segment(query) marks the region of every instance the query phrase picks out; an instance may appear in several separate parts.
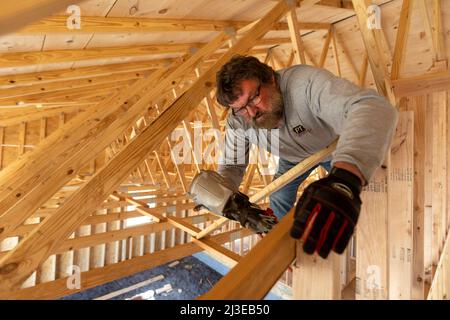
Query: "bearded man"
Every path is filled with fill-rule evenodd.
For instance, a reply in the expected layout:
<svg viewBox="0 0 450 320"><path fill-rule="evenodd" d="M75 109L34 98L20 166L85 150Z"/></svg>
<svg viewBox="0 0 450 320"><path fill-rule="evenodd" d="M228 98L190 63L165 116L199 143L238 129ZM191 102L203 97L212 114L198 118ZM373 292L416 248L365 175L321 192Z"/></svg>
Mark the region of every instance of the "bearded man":
<svg viewBox="0 0 450 320"><path fill-rule="evenodd" d="M235 56L217 72L217 101L225 107L231 109L227 119L224 149L219 163L218 172L236 186L240 185L249 160L249 143L260 144L260 139L266 139L267 149L280 157L274 180L298 163L331 144L334 140L339 139L331 159L326 159L321 164L329 172L328 176L313 183L306 188L296 207L294 223L291 230L291 237L304 239L303 250L309 254L316 252L325 259L331 250L341 254L348 244L358 219L361 205L360 194L361 188L369 182L375 171L382 163L392 140L398 117L397 111L386 99L373 90L363 89L342 78L335 76L326 70L306 65L296 65L276 72L269 66L250 56ZM315 168L312 168L270 196L270 206L279 220L294 206L298 187ZM275 130L279 139L276 150L271 149L275 143L269 139L270 132ZM236 153L244 145L243 158L236 157ZM261 134L253 134L259 129L263 129Z"/></svg>

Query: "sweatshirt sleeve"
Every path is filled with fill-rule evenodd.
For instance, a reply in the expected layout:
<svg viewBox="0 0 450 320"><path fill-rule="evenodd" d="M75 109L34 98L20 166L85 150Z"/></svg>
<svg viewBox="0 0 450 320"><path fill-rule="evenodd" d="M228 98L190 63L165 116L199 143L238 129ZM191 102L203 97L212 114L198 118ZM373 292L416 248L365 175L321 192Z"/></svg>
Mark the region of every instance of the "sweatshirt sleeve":
<svg viewBox="0 0 450 320"><path fill-rule="evenodd" d="M249 161L249 139L246 137L244 128L240 126L239 122L231 116L228 116L225 131L224 149L219 158L218 173L231 182L238 188L242 180Z"/></svg>
<svg viewBox="0 0 450 320"><path fill-rule="evenodd" d="M394 134L398 117L398 112L387 99L373 90L363 89L344 79L340 78L325 70L320 69L311 76L307 91L309 107L314 114L333 128L336 133L340 136L331 164L342 161L350 163L358 167L367 182L371 179L376 169L382 164Z"/></svg>

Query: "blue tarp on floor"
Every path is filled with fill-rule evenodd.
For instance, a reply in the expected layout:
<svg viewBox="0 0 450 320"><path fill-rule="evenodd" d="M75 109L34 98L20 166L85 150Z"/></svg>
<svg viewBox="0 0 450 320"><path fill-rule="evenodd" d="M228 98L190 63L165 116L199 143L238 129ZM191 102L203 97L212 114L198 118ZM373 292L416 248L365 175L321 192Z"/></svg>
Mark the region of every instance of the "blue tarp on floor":
<svg viewBox="0 0 450 320"><path fill-rule="evenodd" d="M106 294L126 288L163 274L164 279L155 282L112 298L110 300L121 300L128 299L139 294L160 288L167 284L171 285L172 289L170 292L166 292L154 295L155 300L190 300L196 298L210 290L215 283L221 279L222 275L199 260L191 256L178 260L180 262L175 266L169 268L170 263L148 270L78 293L62 298L64 300L91 300L106 295Z"/></svg>

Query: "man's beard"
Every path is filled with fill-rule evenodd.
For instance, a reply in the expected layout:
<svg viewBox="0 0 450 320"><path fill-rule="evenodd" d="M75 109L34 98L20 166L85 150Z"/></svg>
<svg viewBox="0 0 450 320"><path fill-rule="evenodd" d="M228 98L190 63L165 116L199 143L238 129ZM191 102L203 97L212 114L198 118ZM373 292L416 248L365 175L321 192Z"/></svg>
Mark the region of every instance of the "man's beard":
<svg viewBox="0 0 450 320"><path fill-rule="evenodd" d="M283 116L284 105L283 100L283 96L279 90L273 90L270 100L271 106L271 111L267 112L262 112L258 111L254 118L252 118L252 123L255 127L263 129L274 129L278 127Z"/></svg>

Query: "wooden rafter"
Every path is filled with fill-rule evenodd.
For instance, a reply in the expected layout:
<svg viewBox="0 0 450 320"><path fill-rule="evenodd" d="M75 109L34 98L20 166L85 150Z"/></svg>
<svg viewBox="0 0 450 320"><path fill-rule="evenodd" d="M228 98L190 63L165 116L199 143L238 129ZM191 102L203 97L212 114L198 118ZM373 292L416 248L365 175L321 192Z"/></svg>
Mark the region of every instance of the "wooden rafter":
<svg viewBox="0 0 450 320"><path fill-rule="evenodd" d="M441 1L439 0L432 0L433 10L432 30L432 34L433 42L435 50L435 60L438 61L447 59L445 48L443 28L442 24L442 20Z"/></svg>
<svg viewBox="0 0 450 320"><path fill-rule="evenodd" d="M5 127L1 126L0 127L0 169L3 169L3 147L5 136Z"/></svg>
<svg viewBox="0 0 450 320"><path fill-rule="evenodd" d="M359 74L358 81L359 86L364 87L366 79L368 63L367 51L366 53L365 51L362 62L361 71Z"/></svg>
<svg viewBox="0 0 450 320"><path fill-rule="evenodd" d="M155 60L150 60L142 62L134 62L118 64L96 65L96 66L47 71L30 73L5 75L0 77L0 88L2 89L25 86L69 80L81 79L85 78L133 72L143 72L143 71L156 69L167 66L175 60L173 59L159 59Z"/></svg>
<svg viewBox="0 0 450 320"><path fill-rule="evenodd" d="M113 158L70 198L46 222L39 226L38 230L23 240L15 250L0 260L1 279L0 290L4 292L18 288L23 280L27 278L32 272L50 253L57 246L58 240L68 236L78 227L89 213L110 194L149 153L154 150L174 127L192 111L191 106L199 103L204 96L203 88L211 86L216 72L224 62L229 60L234 54L244 52L250 49L262 35L269 30L271 25L289 10L284 1L280 1L265 17L260 20L226 53L203 75L193 85L187 92L182 95L149 126ZM30 258L29 253L31 249L34 253ZM104 186L99 189L99 182ZM79 204L83 204L82 209Z"/></svg>
<svg viewBox="0 0 450 320"><path fill-rule="evenodd" d="M199 298L204 300L213 299L223 300L226 299L262 299L267 294L274 284L295 258L295 252L296 240L290 237L289 231L293 222L293 209L276 226L272 231L265 236L263 240L255 247L226 275L209 291Z"/></svg>
<svg viewBox="0 0 450 320"><path fill-rule="evenodd" d="M449 90L450 88L450 71L442 71L440 72L428 73L423 75L400 79L392 81L392 88L395 94L395 96L400 97L413 96L422 95L434 92Z"/></svg>
<svg viewBox="0 0 450 320"><path fill-rule="evenodd" d="M332 40L333 54L336 70L336 74L341 77L342 76L339 58L339 54L337 46L336 37L336 33L333 27L332 29Z"/></svg>
<svg viewBox="0 0 450 320"><path fill-rule="evenodd" d="M125 17L89 17L81 16L80 21L81 29L67 29L67 16L52 16L33 23L19 30L20 33L116 33L150 32L185 31L222 31L227 28L232 27L239 30L252 22L247 21L235 21L188 19L160 19ZM328 23L308 22L299 23L301 29L309 30L328 28ZM273 25L272 30L288 30L288 25L285 23L278 23Z"/></svg>
<svg viewBox="0 0 450 320"><path fill-rule="evenodd" d="M72 62L96 60L100 57L104 59L126 57L138 57L144 59L148 59L148 69L154 69L160 67L168 67L166 66L175 60L169 58L163 59L151 59L153 55L157 55L166 53L181 54L192 51L190 49L201 47L204 43L188 43L184 44L156 44L140 46L126 47L96 48L91 49L36 51L31 52L9 53L0 54L0 68L13 66L20 67L43 64ZM291 38L270 38L259 40L257 46L271 46L291 43ZM205 62L214 62L228 49L219 49L216 54L210 56ZM256 55L267 51L261 48L251 50L250 54ZM0 78L9 83L10 86L12 81L16 82L8 76ZM100 66L99 72L103 68L109 69L105 66ZM90 75L92 70L87 70ZM2 82L7 85L8 83Z"/></svg>
<svg viewBox="0 0 450 320"><path fill-rule="evenodd" d="M374 79L379 92L386 96L387 96L387 92L386 87L385 80L388 74L388 71L386 65L385 57L382 53L379 43L376 38L375 32L373 30L369 30L367 26L367 8L370 3L370 0L352 0L353 5L356 13L360 30L362 37L368 56L369 61Z"/></svg>
<svg viewBox="0 0 450 320"><path fill-rule="evenodd" d="M147 72L134 71L130 73L123 73L115 75L104 75L96 77L87 77L82 79L70 80L60 80L56 82L44 84L39 83L39 84L25 86L6 89L0 89L0 100L3 98L20 97L33 96L31 95L39 94L56 92L64 90L84 88L100 84L114 83L143 78L149 73Z"/></svg>
<svg viewBox="0 0 450 320"><path fill-rule="evenodd" d="M223 263L227 266L232 268L241 260L241 256L232 251L229 250L209 238L199 239L193 238L192 241L201 248L207 251L212 255L219 261Z"/></svg>
<svg viewBox="0 0 450 320"><path fill-rule="evenodd" d="M55 63L71 61L71 62L89 60L102 58L102 59L106 58L138 56L142 56L166 53L186 53L192 48L198 47L201 45L197 43L188 43L186 44L157 44L141 46L125 47L103 48L76 50L56 50L40 52L12 53L5 53L0 55L0 67L23 66L29 65Z"/></svg>
<svg viewBox="0 0 450 320"><path fill-rule="evenodd" d="M323 68L326 60L330 44L333 34L333 30L331 26L328 30L327 34L322 50L320 58L319 65L317 65L321 68Z"/></svg>
<svg viewBox="0 0 450 320"><path fill-rule="evenodd" d="M87 106L79 106L75 105L73 106L56 107L46 108L29 108L31 107L8 109L14 112L8 112L4 109L0 109L0 126L5 126L3 127L12 126L18 124L24 121L31 121L43 119L46 117L58 115L62 112L71 112L84 111Z"/></svg>
<svg viewBox="0 0 450 320"><path fill-rule="evenodd" d="M297 64L306 64L306 60L305 55L303 44L300 34L300 28L298 22L296 11L296 4L291 5L291 10L288 12L287 17L289 29L290 34L294 53L295 60Z"/></svg>
<svg viewBox="0 0 450 320"><path fill-rule="evenodd" d="M399 25L397 29L397 35L396 39L394 52L393 57L393 62L391 72L391 79L397 79L399 78L404 56L407 43L410 22L410 18L412 11L412 5L409 0L404 0L401 9Z"/></svg>
<svg viewBox="0 0 450 320"><path fill-rule="evenodd" d="M121 240L133 236L137 236L143 234L148 234L172 229L174 226L172 222L166 221L162 221L158 223L148 223L120 230L92 235L76 238L71 238L64 240L60 247L53 254L61 254L71 250L81 249L98 245L107 242ZM87 218L81 227L85 226L88 227L94 222L97 224L107 221L116 221L114 213L111 218L109 213L106 215L95 215ZM187 224L197 224L216 219L215 216L204 214L205 215L192 216L180 219L179 220ZM26 236L36 228L38 223L33 224L23 225L17 229L16 236ZM141 217L143 213L135 211L117 213L120 218L130 218ZM9 251L0 252L0 258L4 257Z"/></svg>
<svg viewBox="0 0 450 320"><path fill-rule="evenodd" d="M335 38L336 46L339 46L341 49L344 57L345 57L355 76L355 79L359 79L359 75L360 75L354 63L353 56L350 54L345 42L341 39L341 35L337 32L336 33L336 29L333 25L334 32L333 33L333 37Z"/></svg>
<svg viewBox="0 0 450 320"><path fill-rule="evenodd" d="M83 81L74 80L76 81L69 80L74 84L73 88L69 87L65 88L60 88L56 85L42 86L44 89L41 93L36 93L30 92L30 94L18 95L15 93L22 90L12 90L13 97L5 97L0 98L0 105L7 106L21 105L31 103L36 103L36 104L54 101L54 102L61 101L95 101L90 97L102 97L107 94L111 94L116 89L122 88L128 85L132 85L136 80L129 79L119 80L115 82L111 82L105 77L104 83L91 81L93 82L81 80ZM4 90L4 94L7 96L9 95L7 90ZM45 87L50 88L49 92L45 91ZM134 79L142 78L144 77L137 77Z"/></svg>
<svg viewBox="0 0 450 320"><path fill-rule="evenodd" d="M98 105L99 110L89 109L89 112L82 113L67 125L62 127L60 131L66 131L71 133L70 138L74 140L72 146L68 134L64 140L58 135L54 135L43 141L39 147L28 153L21 159L13 163L0 173L1 177L9 177L4 180L0 178L1 184L0 188L15 184L14 198L8 197L8 193L4 192L0 202L2 207L1 211L0 224L3 228L0 234L0 239L4 237L7 233L23 222L27 215L35 210L55 192L73 177L78 170L83 166L83 162L89 160L111 143L112 137L104 141L104 146L91 131L90 140L86 138L86 129L80 132L80 126L86 126L92 129L99 121L112 111L102 106L110 107L114 101L120 105L128 100L128 95L119 95L103 101ZM154 73L153 77L132 88L124 87L124 92L133 96L154 81L158 81L164 73L164 69ZM44 150L53 150L54 164L53 171L46 171L44 168L49 166L48 160L49 152ZM69 150L74 147L79 149L74 150L84 149L84 153L78 153L60 154L59 150ZM55 179L47 188L34 188L36 184ZM84 138L86 143L82 146L76 142ZM93 148L86 149L89 140L93 143ZM35 157L34 166L30 166L29 159ZM71 162L64 158L69 156L76 157ZM19 165L23 170L14 170L15 165ZM33 198L33 188L36 198L28 203L28 199ZM61 176L57 177L57 167L59 167ZM21 210L19 214L13 214L17 209ZM109 122L115 119L109 117ZM19 163L25 161L25 166ZM100 147L97 151L94 146Z"/></svg>
<svg viewBox="0 0 450 320"><path fill-rule="evenodd" d="M142 256L103 267L80 273L81 287L83 290L97 286L132 274L150 269L169 262L175 260L188 256L201 251L202 249L193 243L187 243L178 246ZM13 292L0 292L0 299L54 299L75 293L82 290L70 289L67 286L67 277L53 281L40 284L34 287L20 290ZM213 236L212 239L219 244L229 242L232 237L238 235L242 237L249 235L248 231L243 228L238 230L233 230Z"/></svg>

